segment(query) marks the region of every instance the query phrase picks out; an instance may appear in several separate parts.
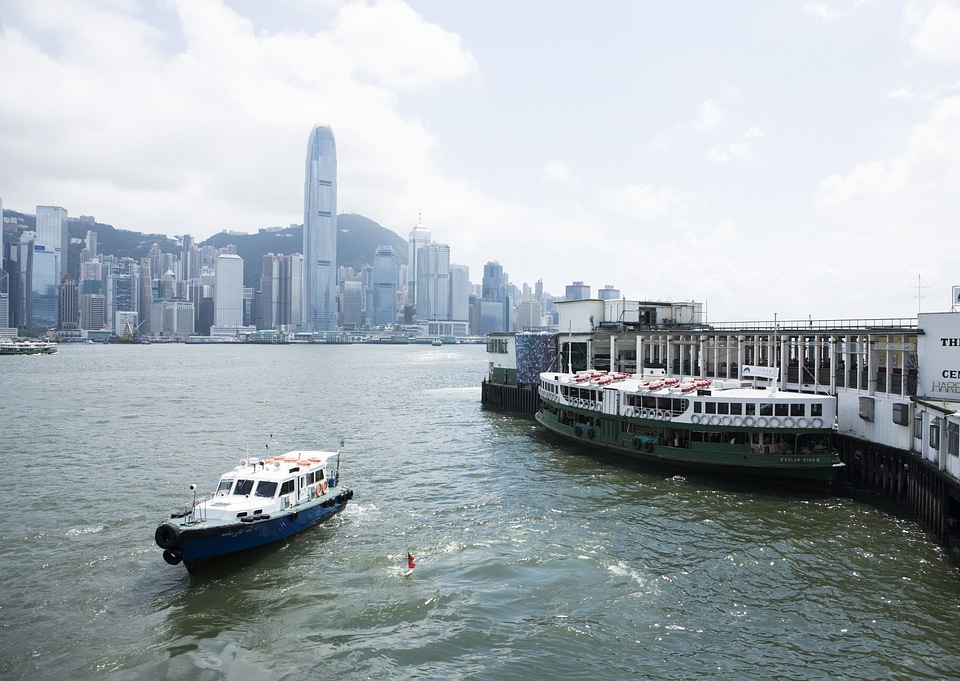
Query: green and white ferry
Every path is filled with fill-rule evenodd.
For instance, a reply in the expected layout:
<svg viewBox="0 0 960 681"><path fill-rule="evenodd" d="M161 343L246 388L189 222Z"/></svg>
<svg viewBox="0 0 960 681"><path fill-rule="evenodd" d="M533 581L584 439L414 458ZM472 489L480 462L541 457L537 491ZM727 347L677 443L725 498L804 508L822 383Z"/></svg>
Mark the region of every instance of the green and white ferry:
<svg viewBox="0 0 960 681"><path fill-rule="evenodd" d="M594 371L540 373L538 422L548 430L582 444L630 456L674 469L753 476L805 483L831 482L842 464L830 441L836 417L836 398L828 395L779 391L774 384L757 388L738 379L668 378L661 369L646 374ZM777 369L768 367L744 367L746 376L753 370L766 377Z"/></svg>

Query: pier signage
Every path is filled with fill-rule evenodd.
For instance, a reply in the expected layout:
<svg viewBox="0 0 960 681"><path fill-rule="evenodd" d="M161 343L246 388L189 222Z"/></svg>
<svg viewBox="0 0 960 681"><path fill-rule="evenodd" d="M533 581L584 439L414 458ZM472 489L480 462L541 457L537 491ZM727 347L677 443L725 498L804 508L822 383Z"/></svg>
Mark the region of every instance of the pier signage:
<svg viewBox="0 0 960 681"><path fill-rule="evenodd" d="M922 397L954 401L960 400L960 312L948 313L919 313L918 318L918 327L924 332L918 335L918 348L920 360L918 388L918 395Z"/></svg>

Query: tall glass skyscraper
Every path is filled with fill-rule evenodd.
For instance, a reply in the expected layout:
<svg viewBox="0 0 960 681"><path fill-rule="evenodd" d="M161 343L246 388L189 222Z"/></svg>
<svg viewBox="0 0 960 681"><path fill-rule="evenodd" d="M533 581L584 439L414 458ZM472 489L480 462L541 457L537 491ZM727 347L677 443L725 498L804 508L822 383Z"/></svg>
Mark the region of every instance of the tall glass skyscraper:
<svg viewBox="0 0 960 681"><path fill-rule="evenodd" d="M336 203L337 187L336 148L334 136L330 127L317 125L313 128L308 143L306 160L303 239L303 273L302 322L304 330L310 332L335 330L337 326L337 304Z"/></svg>

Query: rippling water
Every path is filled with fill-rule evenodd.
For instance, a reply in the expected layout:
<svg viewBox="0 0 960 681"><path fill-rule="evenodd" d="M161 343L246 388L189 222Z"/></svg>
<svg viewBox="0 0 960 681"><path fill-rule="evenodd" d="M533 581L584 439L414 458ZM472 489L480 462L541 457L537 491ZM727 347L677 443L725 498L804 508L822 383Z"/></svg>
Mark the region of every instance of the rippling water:
<svg viewBox="0 0 960 681"><path fill-rule="evenodd" d="M960 575L957 562L928 541L914 523L851 500L808 493L782 493L693 476L678 480L625 462L579 455L572 447L536 431L530 421L480 411L480 388L487 362L483 346L65 346L54 356L1 358L0 453L6 474L1 480L0 678L5 679L542 679L822 679L960 679ZM285 545L194 577L164 562L152 536L157 523L188 501L190 482L207 491L241 457L260 454L272 435L284 448L335 448L338 435L346 438L341 474L356 496L336 520ZM404 577L406 552L416 555L417 568Z"/></svg>

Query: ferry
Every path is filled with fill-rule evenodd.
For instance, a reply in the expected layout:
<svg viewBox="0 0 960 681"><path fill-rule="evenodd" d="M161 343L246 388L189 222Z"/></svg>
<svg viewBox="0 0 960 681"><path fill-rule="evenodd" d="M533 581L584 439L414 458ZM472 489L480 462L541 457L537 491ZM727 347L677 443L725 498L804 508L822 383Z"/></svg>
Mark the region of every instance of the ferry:
<svg viewBox="0 0 960 681"><path fill-rule="evenodd" d="M172 565L183 563L189 573L194 574L208 564L224 560L245 552L278 542L323 523L342 511L353 496L353 490L341 488L339 477L339 452L294 450L275 457L242 459L237 466L221 475L215 491L201 500L196 499L196 485L191 485L194 495L192 503L160 524L155 531L155 542L163 551L163 560ZM330 469L335 456L336 470Z"/></svg>
<svg viewBox="0 0 960 681"><path fill-rule="evenodd" d="M667 376L660 370L653 374L631 374L619 372L583 371L572 373L544 372L539 374L540 407L534 418L546 429L573 441L677 469L772 478L784 481L815 484L831 482L843 464L830 443L836 417L836 398L827 395L778 391L775 383L758 388L735 379L680 378ZM770 376L770 367L756 367L756 372Z"/></svg>
<svg viewBox="0 0 960 681"><path fill-rule="evenodd" d="M0 355L24 355L47 354L53 354L57 352L58 346L56 342L24 340L10 340L0 342Z"/></svg>

